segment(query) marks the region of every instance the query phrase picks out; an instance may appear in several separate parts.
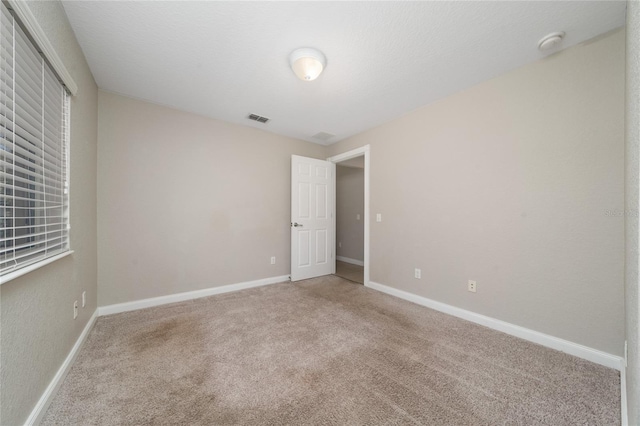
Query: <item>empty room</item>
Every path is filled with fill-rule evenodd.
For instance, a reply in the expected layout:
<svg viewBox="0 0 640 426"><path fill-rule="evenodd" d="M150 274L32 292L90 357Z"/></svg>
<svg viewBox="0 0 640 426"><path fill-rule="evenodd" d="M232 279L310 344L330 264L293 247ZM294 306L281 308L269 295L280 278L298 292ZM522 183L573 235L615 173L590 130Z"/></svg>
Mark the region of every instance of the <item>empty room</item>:
<svg viewBox="0 0 640 426"><path fill-rule="evenodd" d="M317 425L419 424L424 425L640 425L639 309L640 255L640 5L639 1L59 1L2 0L0 14L0 425Z"/></svg>

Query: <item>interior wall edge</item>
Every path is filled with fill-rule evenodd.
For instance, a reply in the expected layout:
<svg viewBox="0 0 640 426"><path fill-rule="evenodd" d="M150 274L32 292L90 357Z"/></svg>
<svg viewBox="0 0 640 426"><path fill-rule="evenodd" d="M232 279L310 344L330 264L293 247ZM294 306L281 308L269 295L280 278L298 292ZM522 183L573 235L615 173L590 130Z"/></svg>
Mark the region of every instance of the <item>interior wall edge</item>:
<svg viewBox="0 0 640 426"><path fill-rule="evenodd" d="M628 398L627 413L630 425L640 425L640 261L639 255L640 247L640 143L640 5L638 1L628 0L627 4L626 47L626 103L625 156L625 245L626 258L625 267L625 337L627 345L626 392Z"/></svg>

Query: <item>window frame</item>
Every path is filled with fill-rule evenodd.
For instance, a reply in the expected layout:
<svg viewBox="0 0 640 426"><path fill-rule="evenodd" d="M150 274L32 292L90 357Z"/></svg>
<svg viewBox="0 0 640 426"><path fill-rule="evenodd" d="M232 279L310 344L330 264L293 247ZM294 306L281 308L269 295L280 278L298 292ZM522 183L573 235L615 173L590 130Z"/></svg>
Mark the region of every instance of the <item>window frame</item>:
<svg viewBox="0 0 640 426"><path fill-rule="evenodd" d="M42 132L39 139L22 138L26 141L19 141L16 137L16 113L5 122L12 127L12 140L5 139L4 147L12 147L12 163L5 162L13 172L4 174L6 180L4 185L2 209L4 214L8 211L4 203L11 197L12 218L1 223L3 230L10 231L11 235L4 233L5 242L12 240L13 248L19 245L15 243L18 238L16 232L18 228L15 211L18 210L16 192L39 192L35 187L45 188L38 202L24 201L22 210L35 211L37 203L47 206L47 195L60 198L60 219L54 228L64 242L51 251L33 250L33 244L13 250L13 255L8 258L17 266L9 267L5 260L5 271L0 272L0 285L4 283L72 254L70 236L70 196L69 192L70 180L70 149L71 97L77 93L77 86L66 69L29 8L26 2L11 0L3 0L1 6L4 14L12 19L12 37L18 37L18 26L22 32L20 42L24 42L32 51L32 55L39 57L42 67L42 98L36 99L42 106ZM52 86L55 97L61 96L62 104L58 112L63 120L57 124L61 132L52 139L46 135L45 115L47 99L45 91ZM49 218L40 223L25 219L27 213L23 213L21 230L29 229L30 233L21 239L28 237L27 244L37 236L32 233L37 228L44 228L44 242L48 237ZM56 170L54 176L60 178L57 195L47 194L46 190L51 181L44 168L51 163ZM16 184L16 146L21 150L20 160L23 164L23 169L31 172L27 179L23 178L22 184ZM42 161L42 180L35 185L27 181L39 174L34 172L37 163L32 158L38 158L36 152L31 150L29 144L41 151ZM53 164L49 161L45 162L45 157L50 155L44 151L52 146L57 147L61 148L54 157ZM15 58L17 38L13 38L12 55L7 58L12 62L12 67L16 66ZM16 84L11 87L11 105L16 109ZM20 260L15 255L20 251L31 254ZM30 160L34 165L34 171L29 164ZM33 140L42 144L41 149ZM48 217L46 213L40 217ZM10 222L11 226L5 225Z"/></svg>

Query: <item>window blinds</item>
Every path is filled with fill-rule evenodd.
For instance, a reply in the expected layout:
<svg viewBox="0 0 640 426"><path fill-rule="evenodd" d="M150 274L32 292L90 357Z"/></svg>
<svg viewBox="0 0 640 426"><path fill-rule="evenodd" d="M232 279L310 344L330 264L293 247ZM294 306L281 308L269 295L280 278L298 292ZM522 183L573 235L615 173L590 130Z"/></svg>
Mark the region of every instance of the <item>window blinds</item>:
<svg viewBox="0 0 640 426"><path fill-rule="evenodd" d="M0 22L0 277L15 270L69 250L68 235L68 212L69 208L68 187L69 97L64 87L7 8L2 3Z"/></svg>

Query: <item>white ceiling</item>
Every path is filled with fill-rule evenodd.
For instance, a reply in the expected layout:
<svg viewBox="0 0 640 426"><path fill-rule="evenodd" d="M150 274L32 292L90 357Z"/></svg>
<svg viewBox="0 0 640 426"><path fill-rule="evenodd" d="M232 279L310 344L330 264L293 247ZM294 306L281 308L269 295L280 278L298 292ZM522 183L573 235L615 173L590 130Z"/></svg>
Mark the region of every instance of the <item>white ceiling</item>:
<svg viewBox="0 0 640 426"><path fill-rule="evenodd" d="M64 7L98 85L102 89L204 115L322 144L330 144L383 123L422 106L542 57L537 48L537 41L551 31L567 32L562 49L624 25L625 1L530 1L344 2L233 2L149 1L143 2L63 1ZM327 56L327 68L313 83L297 80L289 66L288 54L299 47L316 47ZM268 117L272 120L266 125L246 120L249 112ZM312 136L320 132L335 134L329 141L314 140Z"/></svg>

